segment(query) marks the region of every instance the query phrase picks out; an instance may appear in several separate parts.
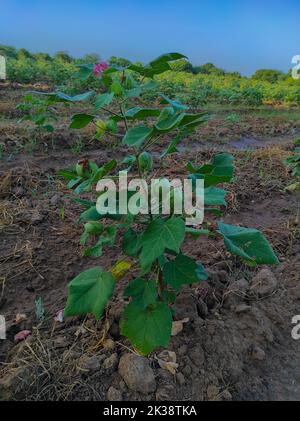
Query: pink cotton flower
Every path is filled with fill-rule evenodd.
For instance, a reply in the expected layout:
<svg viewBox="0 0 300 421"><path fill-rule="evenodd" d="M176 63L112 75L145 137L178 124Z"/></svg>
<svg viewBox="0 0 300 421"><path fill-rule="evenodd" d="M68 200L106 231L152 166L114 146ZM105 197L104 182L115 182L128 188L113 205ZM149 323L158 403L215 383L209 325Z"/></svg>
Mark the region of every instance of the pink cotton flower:
<svg viewBox="0 0 300 421"><path fill-rule="evenodd" d="M102 62L95 64L93 70L94 75L97 76L101 75L102 72L108 69L109 65L105 62Z"/></svg>
<svg viewBox="0 0 300 421"><path fill-rule="evenodd" d="M14 336L14 340L16 343L20 342L24 340L29 336L31 335L31 331L29 330L23 330L21 331Z"/></svg>
<svg viewBox="0 0 300 421"><path fill-rule="evenodd" d="M62 323L64 320L64 309L57 311L54 317L54 321L56 321Z"/></svg>

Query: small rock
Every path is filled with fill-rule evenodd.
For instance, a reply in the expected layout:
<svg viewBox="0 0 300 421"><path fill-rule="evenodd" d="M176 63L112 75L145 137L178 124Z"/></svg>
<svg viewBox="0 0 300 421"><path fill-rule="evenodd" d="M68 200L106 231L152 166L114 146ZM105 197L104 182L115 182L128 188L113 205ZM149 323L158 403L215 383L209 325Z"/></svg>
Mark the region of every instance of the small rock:
<svg viewBox="0 0 300 421"><path fill-rule="evenodd" d="M185 384L185 379L184 375L180 372L179 371L176 375L176 379L179 385L182 386Z"/></svg>
<svg viewBox="0 0 300 421"><path fill-rule="evenodd" d="M175 321L173 321L172 325L171 336L175 336L179 334L183 329L183 326L185 322L186 324L189 320L188 318L184 318L186 319Z"/></svg>
<svg viewBox="0 0 300 421"><path fill-rule="evenodd" d="M211 400L215 400L219 393L219 388L217 386L213 385L210 385L207 387L207 391L206 391L208 399Z"/></svg>
<svg viewBox="0 0 300 421"><path fill-rule="evenodd" d="M110 335L115 339L118 339L120 336L120 331L118 323L113 322L109 330Z"/></svg>
<svg viewBox="0 0 300 421"><path fill-rule="evenodd" d="M191 366L189 365L187 365L183 367L182 371L184 374L184 375L188 377L192 372Z"/></svg>
<svg viewBox="0 0 300 421"><path fill-rule="evenodd" d="M251 349L251 354L252 358L253 358L257 360L262 361L264 360L266 356L265 351L261 348L257 346L253 346L252 351Z"/></svg>
<svg viewBox="0 0 300 421"><path fill-rule="evenodd" d="M102 343L104 350L109 351L113 350L115 346L115 342L111 339L106 339L105 341L104 339L103 345Z"/></svg>
<svg viewBox="0 0 300 421"><path fill-rule="evenodd" d="M176 353L172 351L166 350L164 350L156 356L154 357L157 359L159 366L163 369L168 371L172 374L175 375L177 369L179 365L176 361Z"/></svg>
<svg viewBox="0 0 300 421"><path fill-rule="evenodd" d="M230 309L230 308L234 308L239 305L242 304L247 295L247 293L249 289L249 285L247 281L247 280L243 279L243 278L231 283L227 289L224 296L224 307Z"/></svg>
<svg viewBox="0 0 300 421"><path fill-rule="evenodd" d="M300 300L300 285L299 283L296 287L289 289L289 291L295 300Z"/></svg>
<svg viewBox="0 0 300 421"><path fill-rule="evenodd" d="M213 267L216 268L216 269L222 271L220 270L225 270L225 272L228 268L228 264L227 261L222 261L215 263Z"/></svg>
<svg viewBox="0 0 300 421"><path fill-rule="evenodd" d="M25 192L22 186L15 186L17 187L13 188L12 192L17 196L21 197L22 195L23 197Z"/></svg>
<svg viewBox="0 0 300 421"><path fill-rule="evenodd" d="M126 303L125 302L120 300L120 301L113 305L110 310L109 312L109 316L117 322L121 319L121 316L123 312L124 308L126 305Z"/></svg>
<svg viewBox="0 0 300 421"><path fill-rule="evenodd" d="M216 271L215 271L211 269L208 270L209 280L210 278L210 284L214 284L215 285L219 282L225 284L228 282L229 278L226 269L228 269L226 262L219 262L219 265L218 263L214 265L214 268L221 269Z"/></svg>
<svg viewBox="0 0 300 421"><path fill-rule="evenodd" d="M22 322L27 320L27 318L26 314L22 313L17 313L15 319L15 323L18 324L22 323Z"/></svg>
<svg viewBox="0 0 300 421"><path fill-rule="evenodd" d="M226 284L229 282L229 276L227 270L220 270L219 273L219 279L221 283Z"/></svg>
<svg viewBox="0 0 300 421"><path fill-rule="evenodd" d="M119 367L119 374L124 380L129 389L146 394L154 392L156 389L156 383L154 373L151 367L150 367L148 359L135 355L136 354L127 353L122 356L120 360Z"/></svg>
<svg viewBox="0 0 300 421"><path fill-rule="evenodd" d="M190 292L182 292L178 297L175 304L174 305L175 315L177 320L181 320L187 318L188 318L192 321L198 318L198 315L196 301L192 296Z"/></svg>
<svg viewBox="0 0 300 421"><path fill-rule="evenodd" d="M118 364L118 356L116 352L109 357L104 360L102 367L107 370L108 369L115 370Z"/></svg>
<svg viewBox="0 0 300 421"><path fill-rule="evenodd" d="M193 324L194 325L192 325L195 330L199 330L199 332L204 325L205 327L205 320L200 317L197 317L199 318L195 320Z"/></svg>
<svg viewBox="0 0 300 421"><path fill-rule="evenodd" d="M119 383L119 387L121 391L121 392L125 392L127 389L127 387L124 381L122 380L120 380Z"/></svg>
<svg viewBox="0 0 300 421"><path fill-rule="evenodd" d="M54 206L59 204L60 200L61 200L60 195L56 194L55 194L51 197L50 201L51 205L55 205Z"/></svg>
<svg viewBox="0 0 300 421"><path fill-rule="evenodd" d="M80 352L73 350L65 350L62 356L63 360L75 360L80 358L81 354Z"/></svg>
<svg viewBox="0 0 300 421"><path fill-rule="evenodd" d="M186 346L185 344L181 346L180 347L177 352L178 355L181 356L185 356L187 354L188 350L187 344Z"/></svg>
<svg viewBox="0 0 300 421"><path fill-rule="evenodd" d="M199 316L203 319L205 319L209 313L207 305L201 298L198 298L197 303L197 308Z"/></svg>
<svg viewBox="0 0 300 421"><path fill-rule="evenodd" d="M108 389L107 396L107 400L110 401L122 401L122 393L117 389L116 389L112 386Z"/></svg>
<svg viewBox="0 0 300 421"><path fill-rule="evenodd" d="M96 371L100 369L101 365L101 360L96 356L92 356L90 357L85 355L80 358L79 365L80 369L91 371Z"/></svg>
<svg viewBox="0 0 300 421"><path fill-rule="evenodd" d="M36 212L31 216L31 220L30 221L32 225L38 224L39 223L43 221L45 216L40 213Z"/></svg>
<svg viewBox="0 0 300 421"><path fill-rule="evenodd" d="M159 386L156 393L156 400L159 401L168 401L172 400L169 398L171 397L174 390L174 386L171 384L166 384Z"/></svg>
<svg viewBox="0 0 300 421"><path fill-rule="evenodd" d="M86 333L87 335L87 330L82 326L80 326L76 328L74 335L77 337L84 336Z"/></svg>
<svg viewBox="0 0 300 421"><path fill-rule="evenodd" d="M249 312L247 311L251 310L251 306L244 304L239 304L241 305L237 305L234 309L234 310L237 314L244 313Z"/></svg>
<svg viewBox="0 0 300 421"><path fill-rule="evenodd" d="M226 389L222 392L221 397L224 398L222 399L226 401L230 401L232 400L232 396L230 392Z"/></svg>
<svg viewBox="0 0 300 421"><path fill-rule="evenodd" d="M58 336L57 338L53 340L53 344L54 348L58 348L57 349L61 348L65 348L69 346L71 344L66 336Z"/></svg>
<svg viewBox="0 0 300 421"><path fill-rule="evenodd" d="M204 353L203 349L199 346L190 351L189 354L191 361L198 367L204 366L203 365L205 361Z"/></svg>
<svg viewBox="0 0 300 421"><path fill-rule="evenodd" d="M24 387L25 385L29 386L32 381L32 372L29 368L25 367L19 367L19 368L8 373L7 373L5 377L0 377L0 400L10 400L13 395L18 392L19 387Z"/></svg>
<svg viewBox="0 0 300 421"><path fill-rule="evenodd" d="M270 269L266 268L264 268L259 271L256 276L252 279L251 284L251 291L255 293L259 297L265 297L270 295L274 292L278 285L278 283L276 279Z"/></svg>

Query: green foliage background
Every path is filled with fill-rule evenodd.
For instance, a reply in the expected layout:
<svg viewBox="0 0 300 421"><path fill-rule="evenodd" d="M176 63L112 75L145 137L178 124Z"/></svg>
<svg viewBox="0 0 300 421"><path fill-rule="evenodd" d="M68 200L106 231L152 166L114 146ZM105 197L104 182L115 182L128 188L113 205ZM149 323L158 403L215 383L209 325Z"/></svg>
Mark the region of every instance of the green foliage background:
<svg viewBox="0 0 300 421"><path fill-rule="evenodd" d="M300 106L300 79L294 80L290 74L285 74L279 71L270 69L259 69L251 78L243 77L237 72L226 72L209 63L198 66L194 66L185 60L178 60L172 64L172 70L156 76L155 80L159 83L160 92L170 96L175 96L179 99L195 107L200 106L208 102L216 102L222 104L239 104L252 106L282 104L288 106ZM101 60L98 54L88 54L82 58L75 59L65 52L61 51L56 53L53 57L46 53L40 53L32 54L26 50L0 45L0 54L7 58L7 76L9 80L25 84L39 82L44 82L54 86L71 86L79 91L87 87L78 81L78 65L85 64L92 64ZM112 65L126 66L130 64L129 60L113 56L109 61ZM150 93L149 100L153 100Z"/></svg>

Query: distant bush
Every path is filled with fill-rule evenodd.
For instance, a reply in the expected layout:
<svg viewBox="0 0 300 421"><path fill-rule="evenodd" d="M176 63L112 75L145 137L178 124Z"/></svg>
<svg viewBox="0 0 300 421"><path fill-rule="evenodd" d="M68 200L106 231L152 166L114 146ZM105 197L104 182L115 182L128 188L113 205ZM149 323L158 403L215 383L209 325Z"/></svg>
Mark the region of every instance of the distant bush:
<svg viewBox="0 0 300 421"><path fill-rule="evenodd" d="M260 69L262 70L257 70L253 76L252 77L253 79L267 82L271 83L275 83L281 80L283 80L288 76L283 73L283 72L275 70L267 69Z"/></svg>

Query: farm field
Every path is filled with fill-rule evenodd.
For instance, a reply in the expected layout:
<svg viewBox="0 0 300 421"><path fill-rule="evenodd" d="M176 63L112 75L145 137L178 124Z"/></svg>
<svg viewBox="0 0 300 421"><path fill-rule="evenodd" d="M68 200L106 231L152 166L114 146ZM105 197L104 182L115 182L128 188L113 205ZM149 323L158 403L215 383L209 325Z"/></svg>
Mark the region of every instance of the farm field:
<svg viewBox="0 0 300 421"><path fill-rule="evenodd" d="M136 348L120 333L119 322L123 308L130 298L122 296L124 287L135 273L128 274L118 281L113 297L99 321L90 314L59 319L56 314L66 306L68 281L95 264L89 257L84 256L84 248L79 242L83 227L76 222L82 209L73 199L72 193L58 173L84 159L92 160L100 167L111 159L122 160L132 149L116 140L92 140L95 130L90 124L81 130L69 129L72 115L82 112L82 104L72 103L68 106L58 103L53 106L54 114L60 119L52 121L54 131L41 131L29 121L19 121L27 112L18 106L30 90L51 92L53 88L44 83L30 85L4 81L0 85L0 235L2 247L0 253L0 313L6 315L8 340L0 342L1 377L0 384L0 399L17 400L163 400L300 400L300 362L299 345L291 336L292 325L291 316L299 313L300 233L298 196L284 189L295 180L283 162L292 155L293 143L300 135L300 110L297 105L239 104L210 102L190 105L193 113L207 112L210 117L178 145L178 153L166 156L162 166L159 158L171 139L167 137L153 145L153 171L161 177L185 176L188 161L200 166L207 162L217 153L230 153L234 157L236 170L232 184L227 184L227 209L221 218L224 223L259 229L270 243L279 260L279 265L251 267L227 252L220 238L208 237L187 237L182 251L204 265L208 275L207 280L191 285L184 285L173 307L179 331L172 336L166 351L159 347L148 355L135 379L139 386L128 387L120 373L119 360L127 354L137 357ZM94 261L105 268L111 268L121 257L119 238ZM15 335L28 329L32 334L25 340L16 344ZM145 98L137 104L144 108L151 99ZM85 113L92 109L90 104L84 106ZM154 100L154 106L159 107L160 103ZM220 218L212 217L211 223Z"/></svg>

